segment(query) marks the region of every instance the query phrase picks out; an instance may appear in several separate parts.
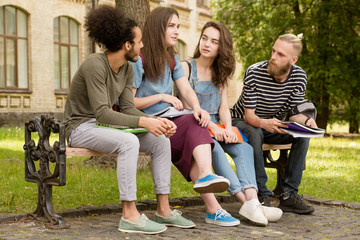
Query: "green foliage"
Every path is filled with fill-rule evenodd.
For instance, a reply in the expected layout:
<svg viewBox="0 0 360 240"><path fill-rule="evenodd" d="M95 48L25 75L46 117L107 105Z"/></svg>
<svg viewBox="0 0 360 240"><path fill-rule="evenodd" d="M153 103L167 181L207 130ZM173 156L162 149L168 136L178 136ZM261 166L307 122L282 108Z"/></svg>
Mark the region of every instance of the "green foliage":
<svg viewBox="0 0 360 240"><path fill-rule="evenodd" d="M359 36L360 32L359 22L360 12L357 0L334 0L330 1L320 0L216 0L212 1L215 11L215 17L228 26L236 43L236 50L245 69L252 64L270 58L271 47L279 35L286 33L304 34L303 44L304 48L297 64L305 70L308 76L307 97L315 101L318 105L319 114L318 125L325 129L330 116L330 121L345 120L350 123L350 132L358 132L360 120L360 72L360 54L360 40Z"/></svg>

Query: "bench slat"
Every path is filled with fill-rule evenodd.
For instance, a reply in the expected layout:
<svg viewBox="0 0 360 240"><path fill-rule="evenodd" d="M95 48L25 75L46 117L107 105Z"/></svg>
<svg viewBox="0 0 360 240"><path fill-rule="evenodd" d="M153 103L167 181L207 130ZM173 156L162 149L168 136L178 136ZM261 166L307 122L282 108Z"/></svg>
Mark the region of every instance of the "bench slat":
<svg viewBox="0 0 360 240"><path fill-rule="evenodd" d="M74 148L66 146L66 158L71 158L77 156L117 156L117 154L110 154L98 152L89 149L83 148ZM264 151L269 150L274 150L291 149L291 144L278 145L272 144L263 144L263 147L262 147ZM150 155L149 153L141 152L138 154L141 156L145 156Z"/></svg>
<svg viewBox="0 0 360 240"><path fill-rule="evenodd" d="M66 146L66 158L70 158L80 156L117 156L117 154L110 154L98 152L89 149L83 148L74 148ZM149 153L141 152L140 151L139 156L145 156L150 155Z"/></svg>
<svg viewBox="0 0 360 240"><path fill-rule="evenodd" d="M262 148L264 151L269 150L278 150L287 149L291 149L292 144L281 144L277 145L273 144L263 144Z"/></svg>

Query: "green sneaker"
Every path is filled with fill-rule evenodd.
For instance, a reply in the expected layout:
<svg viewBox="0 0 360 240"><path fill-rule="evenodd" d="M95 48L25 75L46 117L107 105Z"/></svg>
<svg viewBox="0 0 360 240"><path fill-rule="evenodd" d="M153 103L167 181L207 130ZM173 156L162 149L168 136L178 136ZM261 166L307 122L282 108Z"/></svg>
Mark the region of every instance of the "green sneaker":
<svg viewBox="0 0 360 240"><path fill-rule="evenodd" d="M152 234L157 234L165 231L167 228L165 225L157 223L148 219L145 214L142 214L138 220L139 221L133 222L129 221L125 219L122 217L119 223L119 228L117 229L121 232L137 233Z"/></svg>
<svg viewBox="0 0 360 240"><path fill-rule="evenodd" d="M165 217L160 216L156 211L155 216L155 222L163 224L167 226L173 226L181 228L192 228L196 226L192 221L185 218L181 216L182 214L182 212L178 210L173 210Z"/></svg>

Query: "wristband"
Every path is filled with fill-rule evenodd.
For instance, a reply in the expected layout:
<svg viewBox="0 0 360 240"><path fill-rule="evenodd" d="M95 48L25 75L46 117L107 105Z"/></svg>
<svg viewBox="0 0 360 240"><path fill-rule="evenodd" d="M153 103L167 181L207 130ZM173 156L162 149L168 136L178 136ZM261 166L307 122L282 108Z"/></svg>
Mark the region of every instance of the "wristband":
<svg viewBox="0 0 360 240"><path fill-rule="evenodd" d="M304 125L306 125L309 119L311 119L311 117L308 117L306 120Z"/></svg>

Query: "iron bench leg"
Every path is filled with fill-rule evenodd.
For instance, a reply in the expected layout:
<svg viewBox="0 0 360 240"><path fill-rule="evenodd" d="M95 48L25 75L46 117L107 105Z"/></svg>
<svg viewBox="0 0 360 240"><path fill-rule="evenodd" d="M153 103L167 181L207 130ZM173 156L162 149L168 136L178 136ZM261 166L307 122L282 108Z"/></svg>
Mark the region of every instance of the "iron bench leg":
<svg viewBox="0 0 360 240"><path fill-rule="evenodd" d="M277 183L275 188L273 191L276 196L279 196L281 193L281 183L285 170L286 163L288 158L288 153L289 149L281 149L280 152L278 159L274 160L271 154L271 150L267 150L263 151L263 155L265 163L265 167L272 168L276 168L277 172Z"/></svg>
<svg viewBox="0 0 360 240"><path fill-rule="evenodd" d="M66 159L65 152L66 148L65 141L65 126L53 118L54 117L49 118L45 115L41 115L41 117L35 117L35 119L30 121L25 124L25 143L23 147L25 151L25 181L37 183L38 187L38 200L37 209L33 213L28 215L36 218L45 216L49 221L51 225L57 226L60 228L65 228L67 227L63 218L54 211L52 200L52 186L62 186L66 184ZM51 133L59 133L59 141L54 142L53 146L50 146L49 139ZM39 136L38 145L31 137L31 132L37 132ZM38 167L35 165L38 160Z"/></svg>

